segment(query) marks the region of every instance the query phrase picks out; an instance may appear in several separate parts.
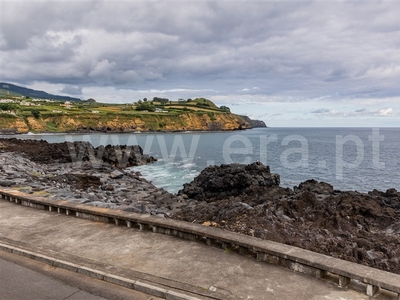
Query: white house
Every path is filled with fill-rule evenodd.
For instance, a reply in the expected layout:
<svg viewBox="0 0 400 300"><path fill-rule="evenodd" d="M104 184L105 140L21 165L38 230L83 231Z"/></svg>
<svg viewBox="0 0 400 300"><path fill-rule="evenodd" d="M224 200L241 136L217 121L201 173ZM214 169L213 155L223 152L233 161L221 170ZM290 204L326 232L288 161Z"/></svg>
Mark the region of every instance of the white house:
<svg viewBox="0 0 400 300"><path fill-rule="evenodd" d="M0 99L0 103L14 103L15 101L11 99Z"/></svg>
<svg viewBox="0 0 400 300"><path fill-rule="evenodd" d="M35 106L37 105L31 102L23 101L22 102L21 100L20 105L27 106Z"/></svg>
<svg viewBox="0 0 400 300"><path fill-rule="evenodd" d="M164 113L169 112L160 108L155 108L155 112L162 112Z"/></svg>

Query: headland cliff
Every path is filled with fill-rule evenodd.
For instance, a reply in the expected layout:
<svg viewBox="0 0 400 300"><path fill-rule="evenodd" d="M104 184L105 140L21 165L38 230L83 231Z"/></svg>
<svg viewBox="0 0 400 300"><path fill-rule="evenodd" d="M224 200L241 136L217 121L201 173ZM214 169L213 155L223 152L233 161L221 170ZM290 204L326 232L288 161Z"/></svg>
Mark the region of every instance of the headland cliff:
<svg viewBox="0 0 400 300"><path fill-rule="evenodd" d="M178 115L146 114L135 115L117 114L91 114L48 115L37 118L30 116L22 118L18 117L13 117L1 118L0 123L0 132L5 133L49 132L83 132L96 131L105 132L164 131L214 131L237 130L249 129L255 127L248 120L240 116L229 113L183 113Z"/></svg>

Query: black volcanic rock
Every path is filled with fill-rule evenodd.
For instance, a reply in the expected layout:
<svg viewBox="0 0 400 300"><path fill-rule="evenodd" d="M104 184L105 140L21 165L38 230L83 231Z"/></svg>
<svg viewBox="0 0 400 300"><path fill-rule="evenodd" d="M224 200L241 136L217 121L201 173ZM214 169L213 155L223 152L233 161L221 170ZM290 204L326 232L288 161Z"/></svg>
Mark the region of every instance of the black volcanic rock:
<svg viewBox="0 0 400 300"><path fill-rule="evenodd" d="M333 186L327 183L323 182L319 182L313 179L304 182L300 183L298 187L294 187L295 192L296 191L308 191L313 192L319 194L328 194L333 192Z"/></svg>
<svg viewBox="0 0 400 300"><path fill-rule="evenodd" d="M108 145L106 146L100 146L95 149L97 155L101 155L103 161L108 163L111 165L121 168L125 168L125 167L142 165L156 161L155 158L143 153L143 149L138 145L128 146L125 145L121 146L114 146Z"/></svg>
<svg viewBox="0 0 400 300"><path fill-rule="evenodd" d="M269 167L255 163L250 165L227 165L208 167L196 178L179 192L182 196L198 200L174 215L173 218L220 228L291 245L350 261L400 274L400 193L395 189L390 189L385 192L375 190L368 193L334 190L331 184L308 179L292 189L279 187L279 175L270 174Z"/></svg>
<svg viewBox="0 0 400 300"><path fill-rule="evenodd" d="M187 195L190 198L198 200L211 201L214 199L220 199L231 196L236 196L244 194L252 193L253 190L259 187L266 188L264 187L279 186L280 178L278 174L271 174L269 166L264 166L261 162L256 162L250 165L234 164L215 166L210 166L203 170L191 183L185 184L183 189L178 193Z"/></svg>
<svg viewBox="0 0 400 300"><path fill-rule="evenodd" d="M269 167L258 163L247 165L234 164L208 167L191 183L185 185L178 195L172 195L161 189L157 188L135 173L118 170L109 165L136 164L147 162L149 158L137 147L110 146L93 148L91 144L83 142L52 144L42 141L25 141L14 139L0 139L0 185L4 188L18 187L19 191L38 194L101 207L117 208L138 213L144 213L222 228L227 230L287 244L357 263L400 274L400 192L393 188L385 191L374 190L368 193L334 190L330 184L308 179L292 189L279 187L279 175L271 174ZM82 164L63 164L69 161L83 161Z"/></svg>
<svg viewBox="0 0 400 300"><path fill-rule="evenodd" d="M11 139L0 139L1 150L20 153L23 153L32 161L45 164L54 163L86 162L100 160L118 168L123 168L141 165L153 162L158 160L144 153L142 149L139 145L127 146L114 146L108 145L95 148L88 142L75 142L51 143L41 140L21 140L13 138Z"/></svg>

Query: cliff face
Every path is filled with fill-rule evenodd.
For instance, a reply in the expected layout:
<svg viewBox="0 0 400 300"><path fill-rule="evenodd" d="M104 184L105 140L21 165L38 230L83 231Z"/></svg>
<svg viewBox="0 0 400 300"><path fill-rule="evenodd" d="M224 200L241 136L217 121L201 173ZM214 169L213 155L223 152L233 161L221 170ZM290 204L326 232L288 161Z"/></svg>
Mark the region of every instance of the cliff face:
<svg viewBox="0 0 400 300"><path fill-rule="evenodd" d="M200 130L204 131L221 130L234 130L251 128L249 122L240 116L226 113L187 113L178 115L144 114L137 115L119 114L84 114L43 116L36 120L33 116L24 118L7 118L7 123L0 119L0 132L17 133L24 133L29 131L36 132L59 132L82 131L99 131L118 132L141 131L179 131L186 130L193 131Z"/></svg>
<svg viewBox="0 0 400 300"><path fill-rule="evenodd" d="M255 120L251 119L247 116L239 116L242 118L247 122L248 122L251 128L262 128L267 127L264 121L260 120Z"/></svg>
<svg viewBox="0 0 400 300"><path fill-rule="evenodd" d="M23 118L14 117L6 115L0 115L0 133L12 134L15 133L22 133L27 132L29 131L29 127Z"/></svg>

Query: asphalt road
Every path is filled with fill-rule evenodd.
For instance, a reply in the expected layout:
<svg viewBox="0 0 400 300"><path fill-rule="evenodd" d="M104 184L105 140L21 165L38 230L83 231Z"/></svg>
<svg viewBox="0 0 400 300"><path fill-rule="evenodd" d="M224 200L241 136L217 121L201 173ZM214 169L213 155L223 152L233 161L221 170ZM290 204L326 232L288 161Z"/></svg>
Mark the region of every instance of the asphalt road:
<svg viewBox="0 0 400 300"><path fill-rule="evenodd" d="M91 278L83 275L52 267L42 263L20 256L2 251L0 251L0 299L11 300L97 300L104 300L108 299L123 300L133 299L138 300L155 300L159 298L128 289L109 283Z"/></svg>

